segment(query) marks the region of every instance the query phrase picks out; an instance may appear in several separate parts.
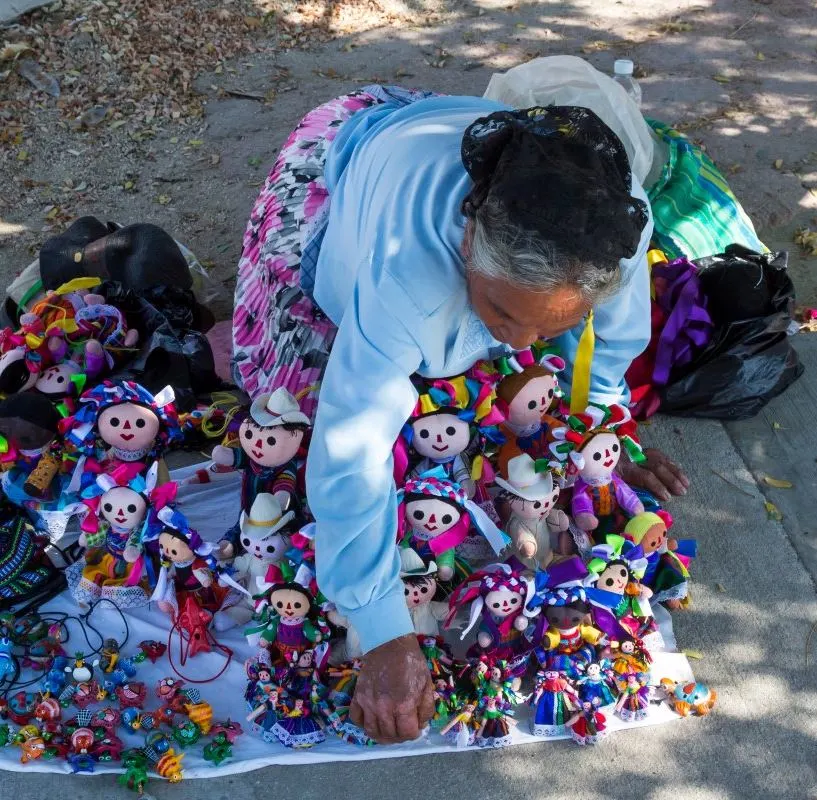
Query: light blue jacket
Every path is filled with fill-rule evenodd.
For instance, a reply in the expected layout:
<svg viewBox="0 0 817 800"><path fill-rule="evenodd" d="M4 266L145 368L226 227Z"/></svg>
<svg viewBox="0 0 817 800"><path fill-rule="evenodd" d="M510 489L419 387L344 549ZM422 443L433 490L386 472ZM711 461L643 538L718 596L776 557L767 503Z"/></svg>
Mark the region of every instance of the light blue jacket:
<svg viewBox="0 0 817 800"><path fill-rule="evenodd" d="M316 269L314 299L339 329L322 383L307 468L307 491L317 523L316 544L317 578L322 591L357 628L364 652L412 630L401 581L396 543L396 493L392 475L392 447L417 398L409 377L414 371L433 378L457 375L480 359L498 356L508 348L493 338L468 304L461 248L465 221L460 209L471 182L459 157L463 131L477 118L505 107L481 98L448 96L425 99L404 107L392 102L359 112L343 125L329 153L325 172L331 200L328 223ZM629 399L623 376L631 361L646 348L650 335L649 282L646 255L652 230L651 217L634 259L622 261L623 287L614 298L595 309L596 347L590 399L606 403ZM581 330L577 327L555 341L568 365L564 381L569 387L571 367ZM642 187L634 184L632 194L646 201Z"/></svg>

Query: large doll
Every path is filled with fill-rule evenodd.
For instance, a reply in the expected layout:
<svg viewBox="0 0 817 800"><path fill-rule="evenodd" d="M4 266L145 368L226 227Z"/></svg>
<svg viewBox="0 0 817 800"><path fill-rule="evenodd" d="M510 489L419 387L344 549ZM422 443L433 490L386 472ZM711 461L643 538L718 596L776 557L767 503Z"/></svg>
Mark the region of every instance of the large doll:
<svg viewBox="0 0 817 800"><path fill-rule="evenodd" d="M98 474L94 482L83 490L82 495L87 511L82 523L79 544L86 548L85 556L67 569L67 579L74 598L81 605L88 605L101 598L109 599L121 608L137 607L149 603L148 586L153 564L144 557L144 541L148 509L159 510L174 499L177 485L173 482L156 487L158 469L156 463L144 474L144 465L140 462L120 464L113 472Z"/></svg>
<svg viewBox="0 0 817 800"><path fill-rule="evenodd" d="M408 458L404 451L406 444L415 459L407 478L413 479L438 466L442 468L447 479L460 485L470 499L475 497L485 461L480 457L484 440L499 440L497 425L502 419L494 404L496 396L490 385L474 376L461 375L453 378L424 381L418 388L419 395L414 411L403 429L402 436L395 449L395 471L398 484L403 482L402 466Z"/></svg>
<svg viewBox="0 0 817 800"><path fill-rule="evenodd" d="M592 532L599 542L607 534L616 532L615 528L619 520L630 518L644 511L642 501L615 471L623 447L634 462L644 461L643 452L634 437L634 427L628 410L624 406L614 405L610 407L590 405L584 413L571 415L566 425L555 429L553 433L556 440L551 447L552 452L561 459L570 461L578 471L578 477L573 487L571 514L577 526L583 530Z"/></svg>
<svg viewBox="0 0 817 800"><path fill-rule="evenodd" d="M524 558L536 558L541 565L548 565L555 551L565 556L570 552L572 540L568 531L569 519L563 510L554 508L559 496L559 487L554 484L549 462L543 459L535 461L527 453L522 453L507 462L507 475L497 475L496 483L502 490L496 500L503 528L510 537L519 555Z"/></svg>
<svg viewBox="0 0 817 800"><path fill-rule="evenodd" d="M260 395L252 403L249 416L241 424L238 431L238 447L215 446L212 456L215 463L242 470L241 511L248 515L258 494L267 493L274 495L283 511L293 513L302 523L300 502L296 492L297 467L296 458L301 450L304 438L309 426L309 419L301 410L295 397L282 387L271 394ZM224 535L219 545L219 556L225 560L242 553L240 524L237 524Z"/></svg>
<svg viewBox="0 0 817 800"><path fill-rule="evenodd" d="M436 560L439 578L444 582L454 577L456 548L464 543L473 525L488 542L496 554L500 553L509 540L480 507L470 500L459 485L448 480L442 468L438 467L409 482L398 493L398 535L401 546L414 548L425 561Z"/></svg>

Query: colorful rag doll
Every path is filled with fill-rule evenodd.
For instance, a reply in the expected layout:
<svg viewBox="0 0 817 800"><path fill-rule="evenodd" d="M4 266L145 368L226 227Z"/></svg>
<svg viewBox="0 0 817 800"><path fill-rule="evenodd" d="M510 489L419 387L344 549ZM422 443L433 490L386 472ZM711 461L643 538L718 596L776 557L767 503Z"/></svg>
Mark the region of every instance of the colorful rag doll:
<svg viewBox="0 0 817 800"><path fill-rule="evenodd" d="M408 480L415 480L421 475L439 466L448 480L459 484L470 500L477 494L477 482L482 480L485 462L481 455L483 442L487 440L495 441L499 439L497 425L502 419L494 405L496 396L490 384L473 376L460 375L453 378L422 381L418 387L418 399L414 411L403 429L402 438L395 447L395 475L398 485L402 485L408 456L405 451L407 446L419 459L408 473Z"/></svg>
<svg viewBox="0 0 817 800"><path fill-rule="evenodd" d="M501 691L490 684L484 694L478 708L480 719L480 725L475 734L475 743L482 748L499 748L507 746L511 743L510 722L512 712L511 705L504 697Z"/></svg>
<svg viewBox="0 0 817 800"><path fill-rule="evenodd" d="M400 548L401 569L400 575L404 588L404 593L415 632L420 636L439 636L439 622L444 619L448 610L448 604L433 600L437 587L436 575L437 567L433 560L426 565L422 558L411 548Z"/></svg>
<svg viewBox="0 0 817 800"><path fill-rule="evenodd" d="M567 724L573 740L580 745L596 745L608 734L606 716L599 710L600 702L597 697L590 700L583 700L580 707Z"/></svg>
<svg viewBox="0 0 817 800"><path fill-rule="evenodd" d="M246 625L253 616L252 595L258 591L258 586L270 580L270 568L275 569L285 558L290 545L289 533L295 515L293 511L283 512L276 496L268 493L261 493L256 496L249 513L241 512L240 523L240 541L244 552L232 562L232 578L240 583L248 592L231 591L214 620L215 629L222 631L237 625Z"/></svg>
<svg viewBox="0 0 817 800"><path fill-rule="evenodd" d="M578 469L578 476L573 487L571 514L577 526L585 531L591 531L599 541L608 533L616 533L616 525L621 518L629 518L644 511L643 504L635 493L614 470L619 461L623 447L634 462L644 461L643 452L634 437L635 426L627 409L619 404L608 407L591 404L584 413L571 415L567 421L567 425L553 430L554 442L551 446L552 453L562 460L569 460Z"/></svg>
<svg viewBox="0 0 817 800"><path fill-rule="evenodd" d="M585 702L598 700L598 706L604 707L614 704L619 694L618 688L615 682L610 664L606 659L599 662L592 662L585 666L582 676L575 681L580 699Z"/></svg>
<svg viewBox="0 0 817 800"><path fill-rule="evenodd" d="M641 513L629 521L624 530L625 537L634 544L640 546L647 561L647 566L641 582L653 591L652 602L664 602L669 608L678 609L689 593L688 581L689 577L688 565L690 560L695 557L697 550L696 540L692 539L676 540L667 536L668 529L672 524L672 517L665 511Z"/></svg>
<svg viewBox="0 0 817 800"><path fill-rule="evenodd" d="M175 407L173 389L168 386L155 396L142 386L132 381L104 382L83 393L79 399L76 413L62 421L61 428L67 441L75 446L82 455L98 459L106 470L122 462L135 462L149 459L159 462L158 483L165 483L169 478L163 457L169 447L180 441L182 436Z"/></svg>
<svg viewBox="0 0 817 800"><path fill-rule="evenodd" d="M448 480L440 466L408 482L398 493L398 534L400 546L413 548L425 561L436 560L439 579L446 582L453 577L455 569L456 548L467 540L472 524L488 542L495 553L499 554L509 541L482 509L468 498L460 486Z"/></svg>
<svg viewBox="0 0 817 800"><path fill-rule="evenodd" d="M87 549L83 557L68 568L66 575L74 599L84 607L101 598L109 599L122 609L146 605L150 599L148 587L153 568L152 562L143 556L149 507L156 512L175 499L177 485L172 482L156 487L158 467L155 463L144 475L144 464L138 462L122 463L110 473L97 474L95 481L81 492L87 511L82 523L79 544Z"/></svg>
<svg viewBox="0 0 817 800"><path fill-rule="evenodd" d="M473 699L459 706L455 695L451 700L450 704L454 707L454 712L449 718L446 724L441 728L440 733L444 738L460 749L474 744L477 731L481 724L476 716L477 704Z"/></svg>
<svg viewBox="0 0 817 800"><path fill-rule="evenodd" d="M554 668L537 671L534 691L528 703L535 709L531 722L531 733L535 736L556 736L564 733L572 714L579 706L578 696L570 681Z"/></svg>
<svg viewBox="0 0 817 800"><path fill-rule="evenodd" d="M626 682L620 685L621 693L615 705L615 711L623 721L637 721L646 718L649 706L649 693L648 676L642 673L629 673L626 677Z"/></svg>
<svg viewBox="0 0 817 800"><path fill-rule="evenodd" d="M446 627L450 627L456 614L465 604L470 603L469 621L460 638L464 638L479 620L476 643L468 650L467 657L486 656L507 661L517 675L519 667L523 672L527 661L522 657L531 649L530 642L522 635L531 622L524 612L526 604L533 592L533 584L523 576L521 569L514 569L510 564L494 564L472 575L452 593L449 599L450 612L446 621Z"/></svg>
<svg viewBox="0 0 817 800"><path fill-rule="evenodd" d="M611 671L620 691L627 682L627 676L631 674L647 674L650 669L651 657L641 641L628 639L618 643L618 651L611 652ZM616 642L611 647L615 648Z"/></svg>
<svg viewBox="0 0 817 800"><path fill-rule="evenodd" d="M524 558L536 558L541 565L546 566L552 558L555 549L561 555L568 555L572 547L572 538L568 532L569 519L563 511L555 508L559 495L559 487L554 485L549 463L543 459L535 461L525 452L508 460L506 476L501 474L497 476L496 483L502 490L496 500L503 528L510 537L519 555Z"/></svg>
<svg viewBox="0 0 817 800"><path fill-rule="evenodd" d="M253 619L244 631L250 644L257 644L269 651L273 664L290 664L305 650L314 648L328 639L329 629L326 621L321 614L312 590L296 581L277 583L263 588Z"/></svg>
<svg viewBox="0 0 817 800"><path fill-rule="evenodd" d="M241 511L248 515L257 494L273 493L284 512L293 512L298 525L303 523L300 501L296 492L297 467L296 458L301 450L305 434L309 428L309 419L301 410L295 397L281 386L271 394L260 395L252 403L249 416L241 423L238 432L238 447L215 446L212 455L215 464L242 470ZM241 554L240 524L236 523L223 537L219 545L219 556L224 560Z"/></svg>

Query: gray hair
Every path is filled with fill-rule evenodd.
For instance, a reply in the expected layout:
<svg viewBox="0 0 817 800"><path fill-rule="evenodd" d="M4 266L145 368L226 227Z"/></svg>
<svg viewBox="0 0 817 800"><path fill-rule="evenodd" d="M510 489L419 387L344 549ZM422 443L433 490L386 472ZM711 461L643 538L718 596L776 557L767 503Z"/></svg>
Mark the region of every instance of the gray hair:
<svg viewBox="0 0 817 800"><path fill-rule="evenodd" d="M618 290L621 280L621 271L617 261L613 264L590 263L567 252L556 244L512 222L500 204L489 196L478 209L470 221L471 235L468 264L469 270L490 278L502 280L533 291L543 293L561 286L572 286L577 288L588 303L594 305L608 298Z"/></svg>

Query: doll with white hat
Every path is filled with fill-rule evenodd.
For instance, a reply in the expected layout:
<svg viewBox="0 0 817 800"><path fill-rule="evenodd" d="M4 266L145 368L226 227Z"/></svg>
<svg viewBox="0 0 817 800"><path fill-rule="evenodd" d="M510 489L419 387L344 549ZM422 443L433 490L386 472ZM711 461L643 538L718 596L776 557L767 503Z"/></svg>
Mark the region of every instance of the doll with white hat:
<svg viewBox="0 0 817 800"><path fill-rule="evenodd" d="M433 600L437 587L437 565L433 560L426 564L420 556L411 548L400 548L400 558L401 562L400 577L403 583L405 597L415 632L420 635L439 636L439 622L446 617L448 610L448 603Z"/></svg>
<svg viewBox="0 0 817 800"><path fill-rule="evenodd" d="M504 529L511 538L518 553L525 558L537 557L540 564L545 565L553 558L554 542L561 553L565 546L564 539L569 526L569 519L563 511L554 508L559 496L559 486L554 484L550 463L544 460L535 460L525 452L509 460L507 464L507 477L497 476L496 483L502 490L496 499Z"/></svg>
<svg viewBox="0 0 817 800"><path fill-rule="evenodd" d="M277 497L268 493L260 493L255 498L249 513L242 511L240 518L240 542L244 552L234 560L232 578L248 590L248 595L233 590L225 600L220 611L215 615L214 624L217 630L224 631L236 625L244 625L252 618L253 606L251 595L257 591L258 579L265 580L270 567L282 561L290 544L289 535L295 515L293 511L283 511Z"/></svg>
<svg viewBox="0 0 817 800"><path fill-rule="evenodd" d="M212 455L213 461L218 464L242 470L241 510L246 514L250 512L256 497L262 493L273 494L284 512L292 511L295 517L300 517L300 502L296 493L297 457L309 426L309 418L301 411L296 398L282 386L271 393L258 396L252 403L249 415L241 424L238 431L238 447L215 446ZM219 558L228 559L242 553L240 522L223 536L219 546Z"/></svg>

